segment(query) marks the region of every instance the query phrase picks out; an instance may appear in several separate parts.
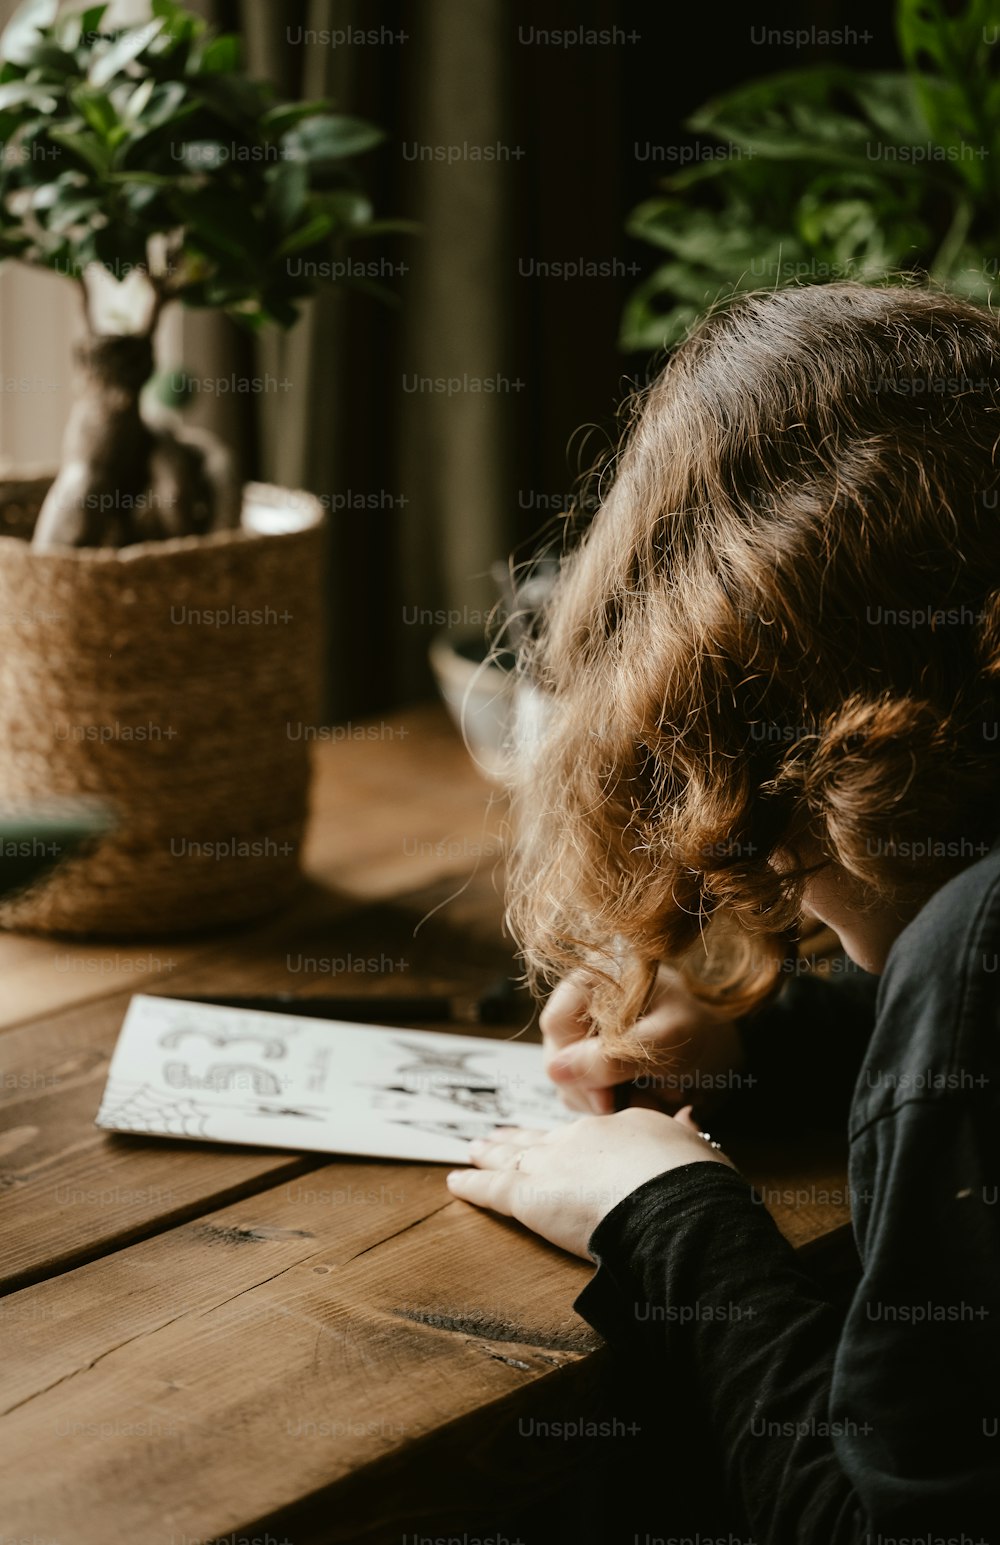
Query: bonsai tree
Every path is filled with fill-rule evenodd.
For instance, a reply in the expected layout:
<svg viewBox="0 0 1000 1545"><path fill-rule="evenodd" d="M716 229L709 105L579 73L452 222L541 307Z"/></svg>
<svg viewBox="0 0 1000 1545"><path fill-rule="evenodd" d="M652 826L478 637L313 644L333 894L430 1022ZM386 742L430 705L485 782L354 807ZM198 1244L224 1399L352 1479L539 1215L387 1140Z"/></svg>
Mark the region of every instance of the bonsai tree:
<svg viewBox="0 0 1000 1545"><path fill-rule="evenodd" d="M351 161L383 138L369 123L332 112L330 102L279 102L271 86L244 77L237 38L215 33L175 0L151 0L148 21L122 29L103 28L108 5L71 6L63 0L27 0L0 35L0 260L11 259L63 274L80 288L87 333L75 353L80 388L66 431L61 469L41 509L33 540L35 547L113 545L237 525L239 500L208 437L165 426L139 400L154 371L154 336L163 310L171 301L223 311L246 326L291 325L323 276L344 272L344 248L352 237L388 228L375 222Z"/></svg>
<svg viewBox="0 0 1000 1545"><path fill-rule="evenodd" d="M621 343L629 351L674 345L709 305L736 292L785 284L851 278L870 283L928 277L967 298L986 304L996 287L1000 249L1000 32L993 0L970 0L958 7L940 0L897 0L896 28L904 70L877 72L820 66L749 82L696 111L687 126L704 140L691 164L664 180L662 193L642 203L630 217L628 232L659 247L667 258L631 297L623 317Z"/></svg>

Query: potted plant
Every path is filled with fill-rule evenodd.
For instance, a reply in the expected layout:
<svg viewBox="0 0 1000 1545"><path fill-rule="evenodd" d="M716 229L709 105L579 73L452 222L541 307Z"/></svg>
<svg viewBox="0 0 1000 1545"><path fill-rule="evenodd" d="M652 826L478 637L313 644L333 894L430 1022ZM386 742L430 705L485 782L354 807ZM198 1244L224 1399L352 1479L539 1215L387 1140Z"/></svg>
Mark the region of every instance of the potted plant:
<svg viewBox="0 0 1000 1545"><path fill-rule="evenodd" d="M712 304L736 293L791 283L851 279L876 283L927 278L977 303L988 304L996 289L1000 246L1000 95L994 62L999 32L989 5L946 6L937 0L896 0L896 28L904 70L880 72L831 65L802 69L748 82L697 110L687 128L707 141L686 167L663 180L662 191L634 209L627 230L663 251L665 261L631 295L622 319L621 342L626 350L672 348Z"/></svg>
<svg viewBox="0 0 1000 1545"><path fill-rule="evenodd" d="M275 905L295 883L309 776L301 726L316 716L320 660L322 509L310 495L256 485L235 489L227 455L210 439L164 418L151 402L157 326L172 303L221 311L247 327L291 326L322 275L342 271L346 242L379 229L352 162L382 138L369 123L334 113L329 102L285 102L241 73L238 39L216 33L174 0L152 0L147 21L124 28L105 27L106 4L72 8L59 0L27 0L0 36L0 256L61 274L80 291L83 331L75 355L79 386L56 475L0 474L0 805L84 796L106 807L111 824L90 847L0 911L5 924L78 933L151 933L248 917Z"/></svg>

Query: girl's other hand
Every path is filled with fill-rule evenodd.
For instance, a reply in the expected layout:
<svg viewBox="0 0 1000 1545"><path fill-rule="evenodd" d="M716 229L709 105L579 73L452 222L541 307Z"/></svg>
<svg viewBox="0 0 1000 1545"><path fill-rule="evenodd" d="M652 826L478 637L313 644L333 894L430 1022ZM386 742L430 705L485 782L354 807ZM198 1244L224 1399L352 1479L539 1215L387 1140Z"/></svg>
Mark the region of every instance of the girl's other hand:
<svg viewBox="0 0 1000 1545"><path fill-rule="evenodd" d="M571 974L556 986L540 1017L548 1074L559 1088L564 1104L573 1111L609 1114L615 1107L615 1085L633 1085L628 1091L628 1105L670 1112L692 1101L700 1111L710 1110L746 1064L737 1023L696 1000L687 990L677 969L661 964L647 1010L632 1028L632 1036L650 1050L652 1060L611 1057L592 1030L588 1010L590 993L584 972Z"/></svg>
<svg viewBox="0 0 1000 1545"><path fill-rule="evenodd" d="M449 1172L446 1183L453 1196L513 1218L560 1248L590 1260L588 1242L595 1228L614 1206L645 1182L669 1170L691 1163L716 1162L734 1167L729 1159L700 1136L688 1107L673 1118L661 1112L641 1109L621 1111L607 1118L584 1117L549 1131L498 1127L491 1138L470 1143L468 1153L474 1167Z"/></svg>

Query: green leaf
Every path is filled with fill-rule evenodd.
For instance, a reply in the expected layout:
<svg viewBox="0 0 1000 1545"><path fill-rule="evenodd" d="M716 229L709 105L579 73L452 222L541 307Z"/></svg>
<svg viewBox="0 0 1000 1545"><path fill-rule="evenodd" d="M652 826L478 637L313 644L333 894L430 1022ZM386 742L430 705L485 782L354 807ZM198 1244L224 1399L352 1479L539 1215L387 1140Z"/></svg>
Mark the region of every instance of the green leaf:
<svg viewBox="0 0 1000 1545"><path fill-rule="evenodd" d="M100 3L86 6L80 14L81 26L81 36L92 39L100 30L105 15L110 8L110 3Z"/></svg>
<svg viewBox="0 0 1000 1545"><path fill-rule="evenodd" d="M141 118L151 99L156 88L156 81L151 77L147 77L130 93L122 114L123 119L130 124L137 122Z"/></svg>
<svg viewBox="0 0 1000 1545"><path fill-rule="evenodd" d="M43 114L51 114L56 112L58 103L50 88L42 85L21 80L16 80L0 85L0 110L23 105L28 106Z"/></svg>
<svg viewBox="0 0 1000 1545"><path fill-rule="evenodd" d="M121 184L120 196L130 211L137 215L141 215L148 219L151 218L150 210L162 196L160 187L146 179L135 181L129 179Z"/></svg>
<svg viewBox="0 0 1000 1545"><path fill-rule="evenodd" d="M175 147L171 147L173 156L187 172L202 173L211 173L220 169L226 165L230 156L229 147L216 140L191 140L181 143L178 155Z"/></svg>
<svg viewBox="0 0 1000 1545"><path fill-rule="evenodd" d="M85 7L74 12L60 13L58 34L61 45L70 52L86 51L92 47L97 34L100 30L104 15L109 8L108 4L100 4Z"/></svg>
<svg viewBox="0 0 1000 1545"><path fill-rule="evenodd" d="M222 74L227 75L238 70L241 65L241 47L239 38L230 33L212 38L201 51L196 73L201 75Z"/></svg>
<svg viewBox="0 0 1000 1545"><path fill-rule="evenodd" d="M119 127L119 118L109 98L105 93L84 87L80 87L70 93L70 99L87 123L101 139L111 142L115 130Z"/></svg>
<svg viewBox="0 0 1000 1545"><path fill-rule="evenodd" d="M850 92L868 132L868 125L888 142L900 145L922 145L926 143L928 127L910 78L902 73L858 72L853 74Z"/></svg>
<svg viewBox="0 0 1000 1545"><path fill-rule="evenodd" d="M58 14L59 0L26 0L23 4L17 9L0 36L0 57L11 63L21 63L23 55L35 47L38 42L41 31L52 26Z"/></svg>
<svg viewBox="0 0 1000 1545"><path fill-rule="evenodd" d="M92 198L79 198L75 201L67 200L58 202L51 211L46 223L49 230L61 233L66 233L78 226L89 223L101 210L101 201Z"/></svg>
<svg viewBox="0 0 1000 1545"><path fill-rule="evenodd" d="M168 81L156 85L146 102L141 105L139 125L144 132L160 128L169 123L179 121L197 109L197 104L188 100L185 86L181 82Z"/></svg>
<svg viewBox="0 0 1000 1545"><path fill-rule="evenodd" d="M258 82L251 81L239 75L210 74L194 77L189 86L213 112L235 128L239 136L243 137L251 126L255 126L270 99L270 89Z"/></svg>
<svg viewBox="0 0 1000 1545"><path fill-rule="evenodd" d="M269 174L268 187L265 202L265 212L282 233L292 228L299 219L305 206L308 190L308 172L304 164L285 160Z"/></svg>
<svg viewBox="0 0 1000 1545"><path fill-rule="evenodd" d="M68 128L50 128L49 138L86 162L98 175L104 175L110 168L111 153L106 145L93 134L87 134Z"/></svg>
<svg viewBox="0 0 1000 1545"><path fill-rule="evenodd" d="M335 222L330 215L317 215L308 221L305 225L290 233L277 249L277 257L283 258L306 248L314 246L325 239L334 228Z"/></svg>
<svg viewBox="0 0 1000 1545"><path fill-rule="evenodd" d="M117 819L111 807L88 801L65 798L44 808L24 807L20 815L8 808L0 824L0 845L5 856L0 867L0 894L6 897L26 888L73 854L91 845L116 826Z"/></svg>
<svg viewBox="0 0 1000 1545"><path fill-rule="evenodd" d="M48 128L50 120L43 118L25 124L15 133L0 133L7 147L4 157L0 159L0 177L4 174L5 163L12 168L16 166L16 181L22 186L56 183L62 184L69 180L76 182L85 180L77 167L67 167L67 157L62 148L49 142Z"/></svg>
<svg viewBox="0 0 1000 1545"><path fill-rule="evenodd" d="M990 305L998 286L998 261L996 256L989 256L968 246L957 258L949 282L949 288L955 293L978 304Z"/></svg>
<svg viewBox="0 0 1000 1545"><path fill-rule="evenodd" d="M206 252L208 256L232 260L241 276L251 271L260 249L260 232L250 208L236 193L224 198L211 188L188 192L179 191L172 194L171 201L187 227L191 245Z"/></svg>
<svg viewBox="0 0 1000 1545"><path fill-rule="evenodd" d="M31 207L35 210L43 210L55 204L61 196L63 191L58 182L44 182L36 188L30 199Z"/></svg>
<svg viewBox="0 0 1000 1545"><path fill-rule="evenodd" d="M9 61L22 68L45 75L68 76L76 71L76 61L73 55L46 38L38 37L33 43L27 42L19 49L17 58Z"/></svg>
<svg viewBox="0 0 1000 1545"><path fill-rule="evenodd" d="M994 0L968 0L960 7L945 7L940 0L896 0L896 28L901 51L908 66L921 75L930 67L947 79L960 82L969 78L988 79L990 70L991 31L995 32L998 19Z"/></svg>
<svg viewBox="0 0 1000 1545"><path fill-rule="evenodd" d="M162 174L132 170L109 173L106 180L111 185L120 184L124 189L133 186L147 186L157 190L175 187L175 178Z"/></svg>
<svg viewBox="0 0 1000 1545"><path fill-rule="evenodd" d="M900 47L933 140L952 154L952 165L969 186L978 191L998 182L996 158L1000 145L1000 127L987 101L991 80L991 54L990 31L996 34L997 16L994 0L968 0L960 7L946 9L939 0L898 0L896 22Z"/></svg>
<svg viewBox="0 0 1000 1545"><path fill-rule="evenodd" d="M904 178L923 175L913 155L885 155L886 145L926 146L927 128L914 104L911 84L905 75L851 71L838 67L823 67L767 77L744 84L727 95L700 108L688 119L691 130L731 142L744 155L780 160L808 160L818 164L858 167L891 160L895 174Z"/></svg>
<svg viewBox="0 0 1000 1545"><path fill-rule="evenodd" d="M92 261L119 270L136 265L154 238L170 237L173 292L189 304L225 309L246 326L292 325L300 301L316 291L317 280L287 273L289 253L335 250L334 240L377 229L370 200L356 183L349 160L380 143L382 132L356 118L334 113L330 101L280 102L271 83L247 79L241 71L236 38L215 34L184 3L152 0L150 23L100 32L114 12L103 4L79 6L75 0L36 0L20 10L7 35L22 52L24 64L0 60L0 141L39 154L0 160L0 256L18 255L37 265L76 275Z"/></svg>
<svg viewBox="0 0 1000 1545"><path fill-rule="evenodd" d="M266 111L260 119L260 127L266 134L279 136L305 119L329 114L333 104L330 100L315 100L304 102L282 104Z"/></svg>
<svg viewBox="0 0 1000 1545"><path fill-rule="evenodd" d="M262 320L270 321L286 329L295 325L299 319L300 312L297 306L284 295L265 291L260 303Z"/></svg>
<svg viewBox="0 0 1000 1545"><path fill-rule="evenodd" d="M96 52L88 72L89 83L96 87L103 87L143 53L160 33L164 23L162 17L156 17L143 27L129 29L102 51Z"/></svg>
<svg viewBox="0 0 1000 1545"><path fill-rule="evenodd" d="M382 131L359 119L343 116L318 116L306 119L281 137L285 153L290 160L304 160L314 167L333 162L368 151L384 139Z"/></svg>
<svg viewBox="0 0 1000 1545"><path fill-rule="evenodd" d="M651 298L657 291L655 274L646 287L639 287L629 299L623 312L618 345L626 352L645 352L672 347L681 341L706 308L704 301L696 305L675 305L666 310L658 309L652 304Z"/></svg>
<svg viewBox="0 0 1000 1545"><path fill-rule="evenodd" d="M331 215L339 225L348 227L370 226L373 211L371 202L367 196L355 189L337 189L315 195L314 202L321 211Z"/></svg>
<svg viewBox="0 0 1000 1545"><path fill-rule="evenodd" d="M147 261L146 243L142 233L118 223L110 223L94 231L93 240L96 257L117 279L123 279L134 269L144 269Z"/></svg>

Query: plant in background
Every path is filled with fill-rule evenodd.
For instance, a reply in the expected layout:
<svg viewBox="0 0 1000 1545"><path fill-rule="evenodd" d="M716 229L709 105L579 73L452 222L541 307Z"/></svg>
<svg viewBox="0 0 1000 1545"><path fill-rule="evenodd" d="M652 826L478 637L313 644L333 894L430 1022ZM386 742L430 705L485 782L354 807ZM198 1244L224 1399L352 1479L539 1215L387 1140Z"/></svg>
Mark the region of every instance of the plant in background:
<svg viewBox="0 0 1000 1545"><path fill-rule="evenodd" d="M241 71L239 41L216 33L174 0L151 0L149 21L122 29L104 27L108 4L71 7L62 0L27 0L0 36L0 256L64 275L80 286L88 332L76 355L82 385L67 428L61 469L43 505L33 539L37 547L109 545L229 527L240 520L237 494L207 439L157 423L139 399L154 372L154 335L163 309L171 302L222 311L248 327L290 326L326 276L342 272L345 246L350 239L394 227L373 220L371 204L359 185L351 159L381 141L381 131L356 118L334 114L326 101L284 103L268 84L249 81Z"/></svg>
<svg viewBox="0 0 1000 1545"><path fill-rule="evenodd" d="M663 193L640 204L627 223L629 233L664 250L669 257L631 296L622 319L621 344L631 351L673 346L713 302L736 293L794 282L910 280L927 276L958 294L985 304L996 287L1000 244L1000 30L995 0L970 0L953 11L941 0L897 0L896 25L904 71L873 72L837 67L816 67L753 81L702 107L687 123L692 132L717 142L701 149L698 160L663 181Z"/></svg>

